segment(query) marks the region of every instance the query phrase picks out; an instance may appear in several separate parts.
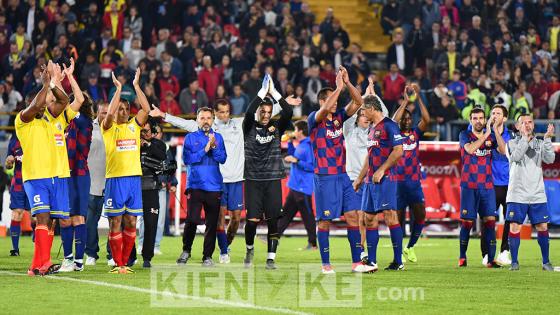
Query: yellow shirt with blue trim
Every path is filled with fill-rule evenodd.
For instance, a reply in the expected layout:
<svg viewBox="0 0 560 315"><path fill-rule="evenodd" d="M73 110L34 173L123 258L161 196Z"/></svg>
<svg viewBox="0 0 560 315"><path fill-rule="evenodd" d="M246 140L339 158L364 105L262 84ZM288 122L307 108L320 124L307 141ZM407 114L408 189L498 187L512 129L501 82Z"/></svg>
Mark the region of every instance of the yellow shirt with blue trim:
<svg viewBox="0 0 560 315"><path fill-rule="evenodd" d="M106 178L134 176L142 176L140 160L140 140L141 128L135 118L131 118L127 123L119 124L113 122L110 128L105 131L102 123L101 125L103 140L105 145L106 159Z"/></svg>
<svg viewBox="0 0 560 315"><path fill-rule="evenodd" d="M16 134L21 144L22 149L26 156L22 160L22 177L24 182L30 180L52 178L57 176L58 167L58 163L55 150L55 140L49 116L45 115L40 118L34 118L29 122L24 122L21 117L21 112L16 115L15 124Z"/></svg>
<svg viewBox="0 0 560 315"><path fill-rule="evenodd" d="M53 117L51 113L47 109L45 112L45 116L49 117L50 122L54 137L55 149L55 156L58 163L58 167L57 176L61 178L66 178L70 177L70 170L68 157L68 153L66 143L65 131L68 126L73 119L79 114L71 109L68 105L65 110L59 115L57 117Z"/></svg>

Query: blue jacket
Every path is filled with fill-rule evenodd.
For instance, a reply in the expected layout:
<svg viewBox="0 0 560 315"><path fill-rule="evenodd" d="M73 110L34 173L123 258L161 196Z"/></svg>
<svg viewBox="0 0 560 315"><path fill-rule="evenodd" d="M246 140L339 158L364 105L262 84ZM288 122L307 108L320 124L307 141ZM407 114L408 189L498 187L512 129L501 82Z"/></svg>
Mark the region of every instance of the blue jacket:
<svg viewBox="0 0 560 315"><path fill-rule="evenodd" d="M298 159L298 163L293 163L291 167L290 176L287 185L290 189L303 193L307 195L312 195L313 191L314 164L313 161L314 158L312 145L310 139L307 137L301 141L297 147L294 147L291 141L288 146L288 154L293 156Z"/></svg>
<svg viewBox="0 0 560 315"><path fill-rule="evenodd" d="M507 156L498 152L497 149L492 149L492 172L494 183L494 185L501 186L508 186L509 180L509 162ZM502 134L502 137L507 146L508 141L513 138L512 132L504 126L504 130Z"/></svg>
<svg viewBox="0 0 560 315"><path fill-rule="evenodd" d="M219 165L225 163L227 156L223 139L221 135L212 131L209 131L214 134L216 141L216 148L212 149L207 152L204 149L208 141L208 137L200 128L197 132L189 133L184 139L183 158L184 165L187 165L187 189L198 189L206 191L222 191L223 178L220 172Z"/></svg>

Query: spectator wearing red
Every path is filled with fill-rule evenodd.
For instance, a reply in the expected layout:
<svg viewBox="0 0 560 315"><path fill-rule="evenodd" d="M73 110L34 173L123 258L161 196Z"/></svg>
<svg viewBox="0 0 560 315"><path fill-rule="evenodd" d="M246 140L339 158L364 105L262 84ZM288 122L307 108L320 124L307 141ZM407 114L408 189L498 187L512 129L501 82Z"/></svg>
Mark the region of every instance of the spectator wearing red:
<svg viewBox="0 0 560 315"><path fill-rule="evenodd" d="M384 94L384 100L387 107L389 113L393 113L393 111L396 107L399 100L406 84L406 78L400 74L398 67L396 63L392 63L390 66L390 70L388 74L386 74L383 80Z"/></svg>
<svg viewBox="0 0 560 315"><path fill-rule="evenodd" d="M124 15L118 10L118 6L116 1L111 3L110 11L106 12L103 17L103 27L106 29L110 29L113 39L121 40L123 35L124 21Z"/></svg>
<svg viewBox="0 0 560 315"><path fill-rule="evenodd" d="M528 91L531 95L533 99L533 114L536 119L542 119L546 118L548 101L548 91L547 93L548 86L547 82L543 79L540 70L536 69L533 69L532 76L532 81L528 89Z"/></svg>
<svg viewBox="0 0 560 315"><path fill-rule="evenodd" d="M446 16L449 16L453 25L458 26L460 25L459 12L457 8L456 8L454 4L454 0L445 0L445 4L442 6L440 6L440 14L442 18Z"/></svg>
<svg viewBox="0 0 560 315"><path fill-rule="evenodd" d="M203 69L199 72L198 77L199 84L201 89L203 89L208 97L209 102L212 104L215 98L215 93L217 88L219 84L222 84L222 74L218 68L212 67L212 61L210 56L203 56Z"/></svg>
<svg viewBox="0 0 560 315"><path fill-rule="evenodd" d="M549 96L550 96L555 93L555 92L560 90L560 85L559 76L557 73L553 72L550 77L550 81L548 82L547 91Z"/></svg>
<svg viewBox="0 0 560 315"><path fill-rule="evenodd" d="M160 88L160 99L164 99L168 91L172 92L174 97L178 95L180 90L180 86L178 80L175 76L171 74L171 67L169 63L164 63L162 67L162 75L158 81Z"/></svg>
<svg viewBox="0 0 560 315"><path fill-rule="evenodd" d="M50 24L54 22L56 13L59 11L58 2L57 0L51 0L50 2L49 0L48 6L45 6L44 11L47 18L47 24Z"/></svg>
<svg viewBox="0 0 560 315"><path fill-rule="evenodd" d="M167 91L164 98L160 100L160 107L159 105L160 110L166 113L176 116L182 114L181 109L179 105L175 99L172 91Z"/></svg>

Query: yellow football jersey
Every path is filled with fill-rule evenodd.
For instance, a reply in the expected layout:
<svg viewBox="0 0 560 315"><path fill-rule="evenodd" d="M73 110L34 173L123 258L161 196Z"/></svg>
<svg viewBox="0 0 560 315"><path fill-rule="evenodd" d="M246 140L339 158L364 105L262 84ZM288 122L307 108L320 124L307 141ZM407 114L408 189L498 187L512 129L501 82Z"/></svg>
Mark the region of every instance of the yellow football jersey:
<svg viewBox="0 0 560 315"><path fill-rule="evenodd" d="M68 105L65 110L56 118L52 116L48 110L45 111L45 115L49 118L53 132L54 138L56 159L58 163L58 167L57 176L61 178L65 178L70 177L70 172L66 142L65 131L68 126L73 119L77 116L78 112L73 111Z"/></svg>
<svg viewBox="0 0 560 315"><path fill-rule="evenodd" d="M142 174L140 159L140 140L141 128L137 123L135 118L131 118L127 123L121 124L114 122L110 128L106 130L101 126L106 155L106 178L133 176L141 176Z"/></svg>
<svg viewBox="0 0 560 315"><path fill-rule="evenodd" d="M55 143L53 131L50 120L50 117L45 115L41 118L35 118L29 122L23 122L21 119L21 113L18 113L15 120L15 130L25 156L22 160L22 177L24 182L28 180L51 178L57 176L58 164L55 148Z"/></svg>

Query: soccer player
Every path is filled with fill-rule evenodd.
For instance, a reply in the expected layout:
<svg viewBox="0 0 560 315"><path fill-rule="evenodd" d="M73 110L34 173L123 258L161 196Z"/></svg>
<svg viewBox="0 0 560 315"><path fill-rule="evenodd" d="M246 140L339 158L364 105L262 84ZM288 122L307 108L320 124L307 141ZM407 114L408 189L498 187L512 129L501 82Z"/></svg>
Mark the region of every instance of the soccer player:
<svg viewBox="0 0 560 315"><path fill-rule="evenodd" d="M276 269L275 260L279 237L277 220L280 214L282 205L282 196L281 179L285 177L285 172L281 152L281 136L289 125L292 117L292 109L290 105L275 88L271 77L267 74L264 78L260 89L247 110L243 123L243 130L245 141L245 167L244 171L245 185L245 199L247 212L245 230L246 252L244 263L246 267L250 267L253 261L254 253L254 239L256 234L257 226L261 219L266 220L268 228L266 269ZM280 119L272 121L273 104L268 95L281 105Z"/></svg>
<svg viewBox="0 0 560 315"><path fill-rule="evenodd" d="M402 261L402 242L403 236L397 213L397 185L395 164L403 156L402 139L398 126L393 120L383 116L381 103L378 97L374 95L369 95L364 100L364 113L366 117L375 126L370 128L368 138L370 142L368 148L368 155L365 160L361 172L353 184L355 191L359 189L367 175L366 183L363 192L361 209L365 212L366 234L366 239L368 250L368 263L377 270L376 253L379 238L377 213L383 212L386 224L389 228L393 247L394 257L392 263L384 270L404 270L404 265Z"/></svg>
<svg viewBox="0 0 560 315"><path fill-rule="evenodd" d="M137 69L133 82L134 88L141 108L134 119L129 117L130 107L127 101L120 98L122 85L112 73L112 77L116 90L110 103L107 114L101 125L101 129L106 151L106 181L104 197L104 213L109 219L110 226L109 241L111 252L116 265L108 272L113 273L135 273L132 269L126 265L135 243L136 233L136 217L143 215L141 188L140 137L141 129L147 121L150 106L139 84L141 70ZM120 227L124 219L124 231Z"/></svg>
<svg viewBox="0 0 560 315"><path fill-rule="evenodd" d="M30 204L32 215L36 217L37 222L35 233L34 253L32 263L27 274L31 276L44 275L57 272L60 266L51 263L50 253L54 236L54 221L50 218L63 218L68 215L59 210L65 208L63 196L58 196L55 180L60 173L61 163L57 155L55 145L59 145L62 138L55 136L51 115L47 115L47 98L53 103L52 99L56 98L59 104L68 104L68 98L60 87L60 80L62 76L59 67L55 73L53 62L49 62L48 66L43 68L41 75L42 88L36 93L30 93L27 97L28 107L17 115L15 121L15 128L17 136L20 141L23 152L26 152L27 159L22 160L22 176L24 188ZM60 114L64 108L60 106L54 106L55 114Z"/></svg>
<svg viewBox="0 0 560 315"><path fill-rule="evenodd" d="M21 231L21 223L23 216L25 210L30 210L29 202L23 186L22 171L22 165L23 153L20 142L15 133L14 133L11 138L8 145L8 153L5 164L5 168L8 170L14 168L14 172L9 190L10 196L10 208L12 211L12 215L10 227L10 232L12 243L12 250L10 250L10 256L19 256L19 239Z"/></svg>
<svg viewBox="0 0 560 315"><path fill-rule="evenodd" d="M288 195L282 208L282 214L278 222L278 229L281 236L299 210L308 236L308 244L306 250L317 249L316 232L316 226L312 208L313 178L314 167L313 162L313 149L308 134L308 126L306 120L301 120L294 123L295 126L294 137L298 142L298 146L294 146L292 140L288 144L288 154L283 160L291 165L290 176L287 185L289 189Z"/></svg>
<svg viewBox="0 0 560 315"><path fill-rule="evenodd" d="M190 133L184 138L183 155L183 161L187 168L188 176L186 192L188 201L188 211L187 220L184 227L183 242L183 252L177 260L177 264L185 264L191 256L192 245L196 234L196 226L202 223L201 216L202 207L204 207L206 227L202 260L202 266L209 267L215 266L211 256L215 249L217 228L219 215L223 180L219 165L225 163L227 156L223 137L211 129L214 120L213 110L207 107L202 107L197 110L197 122L200 129L196 132Z"/></svg>
<svg viewBox="0 0 560 315"><path fill-rule="evenodd" d="M509 173L509 162L507 156L498 152L495 148L492 151L492 174L496 199L496 210L501 204L504 218L507 218L507 210L506 197L508 189ZM491 116L495 119L497 126L497 131L501 134L503 139L506 144L514 137L511 131L505 125L508 115L508 111L504 105L495 105L491 111ZM509 256L508 235L509 235L510 223L506 219L504 226L501 242L501 248L496 261L500 265L504 266L512 264ZM488 251L487 244L484 240L484 230L481 230L481 250L483 258L483 265L488 264Z"/></svg>
<svg viewBox="0 0 560 315"><path fill-rule="evenodd" d="M461 210L460 249L459 267L467 267L467 261L466 254L471 230L478 213L483 218L485 233L485 241L489 247L487 268L497 268L501 267L494 261L496 247L495 222L497 214L491 164L492 160L492 150L496 148L501 154L505 154L506 145L500 133L496 131L498 125L493 116L486 122L484 110L476 106L470 113L470 122L473 129L460 132L461 159L462 163L461 182ZM483 129L486 123L486 130ZM494 127L494 133L491 132Z"/></svg>
<svg viewBox="0 0 560 315"><path fill-rule="evenodd" d="M91 100L84 106L85 97L73 75L75 61L71 58L69 67L64 66L64 74L69 81L73 92L74 99L68 108L56 118L62 127L62 135L65 146L57 146L57 152L60 157L64 153L65 159L64 164L70 167L58 179L68 193L70 218L60 220L60 228L64 254L64 258L59 272L83 271L83 259L87 234L85 223L89 198L90 177L87 168L87 157L91 143L92 119L93 114ZM74 235L76 242L76 259L74 260L73 251Z"/></svg>
<svg viewBox="0 0 560 315"><path fill-rule="evenodd" d="M317 235L322 264L322 273L327 274L333 274L334 270L331 265L329 240L330 222L343 214L347 223L347 235L350 246L352 258L352 272L374 272L374 267L363 264L359 258L362 251L358 210L361 209L358 197L354 190L345 168L346 158L343 130L343 123L350 117L355 114L362 104L362 98L358 90L350 83L347 71L344 67L339 67L336 79L336 89L324 88L319 91L317 98L320 105L320 109L309 114L308 122L314 154L314 185L316 212L316 218L318 222L318 230ZM352 100L345 108L337 109L338 99L345 86L349 90Z"/></svg>
<svg viewBox="0 0 560 315"><path fill-rule="evenodd" d="M555 271L549 260L549 241L548 224L550 215L548 211L543 176L542 163L549 164L553 163L555 159L555 154L552 144L551 139L554 134L554 126L549 124L543 140L536 138L534 134L534 121L530 115L525 114L518 117L517 128L521 135L510 141L508 145L510 167L509 188L507 195L507 219L510 223L509 243L512 259L510 270L519 270L518 254L520 243L520 229L527 215L532 223L537 228L538 242L541 249L542 259L542 269L546 271Z"/></svg>
<svg viewBox="0 0 560 315"><path fill-rule="evenodd" d="M426 214L424 198L420 180L421 174L419 156L419 151L420 139L428 128L430 124L430 116L426 107L419 93L419 85L413 84L404 88L404 96L405 98L393 116L393 120L399 123L401 138L402 136L403 157L399 159L396 168L397 192L397 207L399 218L399 222L404 222L406 215L406 209L408 206L413 215L414 221L412 226L410 239L403 253L409 262L417 262L417 258L414 250L414 246L421 235ZM417 126L413 128L412 113L406 109L410 101L408 96L411 96L418 101L421 114L421 119Z"/></svg>

